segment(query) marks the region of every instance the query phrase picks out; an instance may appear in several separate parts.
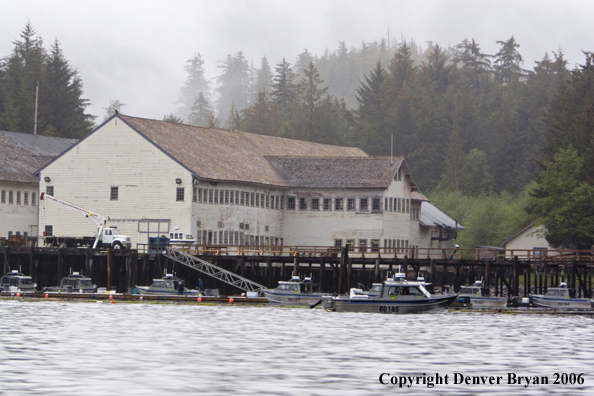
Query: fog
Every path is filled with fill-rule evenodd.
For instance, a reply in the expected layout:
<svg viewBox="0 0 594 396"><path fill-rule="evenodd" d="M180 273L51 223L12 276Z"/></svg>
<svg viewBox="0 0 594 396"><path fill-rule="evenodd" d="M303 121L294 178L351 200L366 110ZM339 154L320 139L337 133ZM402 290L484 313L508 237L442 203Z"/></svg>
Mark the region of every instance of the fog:
<svg viewBox="0 0 594 396"><path fill-rule="evenodd" d="M261 57L266 56L272 69L284 56L291 64L304 49L317 56L336 49L340 40L350 47L359 47L363 41L372 42L390 36L398 41L411 39L424 48L429 40L444 47L453 46L465 39L475 39L485 53L494 55L500 46L496 42L514 36L524 59L524 68L529 69L546 54L562 49L571 68L585 60L582 51L594 51L591 21L594 14L594 1L551 1L535 0L517 1L429 0L425 1L335 0L303 0L294 2L273 0L226 0L217 2L201 0L137 1L122 0L84 1L50 0L0 0L0 58L9 55L26 23L30 21L47 48L57 38L61 44L66 59L78 70L84 84L84 96L92 103L86 111L101 118L111 99L127 104L122 112L136 116L158 119L176 110L175 100L185 78L184 65L196 52L203 55L207 77L214 79L219 73L218 64L228 56L240 51L259 68Z"/></svg>

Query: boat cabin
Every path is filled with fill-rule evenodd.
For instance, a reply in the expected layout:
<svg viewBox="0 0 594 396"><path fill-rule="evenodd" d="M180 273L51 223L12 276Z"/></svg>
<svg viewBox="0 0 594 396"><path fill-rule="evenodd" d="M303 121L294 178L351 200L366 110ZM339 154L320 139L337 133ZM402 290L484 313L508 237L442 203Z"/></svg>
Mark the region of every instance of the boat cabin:
<svg viewBox="0 0 594 396"><path fill-rule="evenodd" d="M14 270L9 273L3 276L0 281L0 291L35 291L37 285L33 281L31 276L28 276L18 272L17 270Z"/></svg>
<svg viewBox="0 0 594 396"><path fill-rule="evenodd" d="M194 244L196 241L194 237L191 233L184 233L179 227L175 227L169 234L169 239L171 244L186 244L191 245L189 244Z"/></svg>

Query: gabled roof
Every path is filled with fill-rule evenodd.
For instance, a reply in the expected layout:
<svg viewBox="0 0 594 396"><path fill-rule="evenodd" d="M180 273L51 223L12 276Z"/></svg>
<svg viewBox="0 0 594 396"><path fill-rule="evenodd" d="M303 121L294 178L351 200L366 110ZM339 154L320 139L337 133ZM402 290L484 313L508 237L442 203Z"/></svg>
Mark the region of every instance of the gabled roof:
<svg viewBox="0 0 594 396"><path fill-rule="evenodd" d="M38 179L32 174L38 169L43 166L54 158L77 142L78 140L19 133L0 131L0 180L5 181L28 183L37 183Z"/></svg>
<svg viewBox="0 0 594 396"><path fill-rule="evenodd" d="M429 202L421 202L421 212L420 219L419 223L423 226L432 227L447 227L455 229L464 229L463 226L452 219Z"/></svg>
<svg viewBox="0 0 594 396"><path fill-rule="evenodd" d="M279 175L287 186L294 187L323 188L387 188L393 180L396 173L404 161L402 156L393 157L392 161L389 157L367 157L336 157L332 158L324 157L267 157L269 162Z"/></svg>
<svg viewBox="0 0 594 396"><path fill-rule="evenodd" d="M335 146L243 132L212 128L203 128L168 122L138 118L120 114L116 115L139 133L200 178L211 180L239 181L282 186L287 185L265 156L281 156L326 158L337 157L370 157L359 148Z"/></svg>

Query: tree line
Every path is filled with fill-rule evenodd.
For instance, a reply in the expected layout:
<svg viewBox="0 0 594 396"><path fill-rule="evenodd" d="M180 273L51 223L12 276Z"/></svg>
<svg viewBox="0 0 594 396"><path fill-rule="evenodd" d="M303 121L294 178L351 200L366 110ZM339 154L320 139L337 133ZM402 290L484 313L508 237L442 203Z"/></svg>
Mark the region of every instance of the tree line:
<svg viewBox="0 0 594 396"><path fill-rule="evenodd" d="M421 189L440 207L465 226L466 230L460 237L466 247L478 245L496 245L532 221L544 223L552 234L546 236L554 246L584 247L594 241L594 231L585 225L594 222L594 212L583 197L594 183L593 118L594 69L592 53L584 52L585 63L570 70L561 49L545 55L530 68L525 68L519 45L513 36L497 42L499 49L495 54L485 54L476 40L468 39L447 48L431 42L424 49L411 40L385 38L353 48L340 41L337 49L318 56L305 50L293 60L284 59L272 67L264 55L257 67L250 63L241 51L219 62L219 75L212 81L206 78L203 56L196 52L185 64L186 79L178 94L176 111L162 118L168 121L207 127L218 127L329 144L359 147L371 155L401 154L405 156ZM84 113L89 101L83 97L83 85L76 70L69 65L56 39L48 51L28 22L10 55L0 60L0 129L30 133L34 130L35 86L40 83L37 129L39 134L76 138L84 137L93 129L94 117ZM115 100L106 109L108 115L126 105ZM585 218L583 225L576 228L576 216ZM555 189L555 180L567 189ZM561 227L567 216L574 220Z"/></svg>

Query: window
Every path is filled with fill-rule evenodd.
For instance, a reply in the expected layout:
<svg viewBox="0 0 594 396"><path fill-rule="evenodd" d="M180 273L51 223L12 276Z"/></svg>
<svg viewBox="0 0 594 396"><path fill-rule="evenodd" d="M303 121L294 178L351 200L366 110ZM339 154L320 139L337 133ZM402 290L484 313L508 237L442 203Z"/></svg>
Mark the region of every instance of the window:
<svg viewBox="0 0 594 396"><path fill-rule="evenodd" d="M299 200L299 209L301 210L305 210L307 209L306 200L304 197L300 197Z"/></svg>
<svg viewBox="0 0 594 396"><path fill-rule="evenodd" d="M223 222L218 222L218 228L223 228Z"/></svg>
<svg viewBox="0 0 594 396"><path fill-rule="evenodd" d="M45 228L44 236L53 236L53 226L51 225L46 225Z"/></svg>
<svg viewBox="0 0 594 396"><path fill-rule="evenodd" d="M229 190L225 190L224 193L224 202L225 204L229 204Z"/></svg>
<svg viewBox="0 0 594 396"><path fill-rule="evenodd" d="M334 239L334 247L342 247L342 239Z"/></svg>
<svg viewBox="0 0 594 396"><path fill-rule="evenodd" d="M284 194L282 197L281 195L280 202L280 209L283 210L284 208L284 197L285 199Z"/></svg>
<svg viewBox="0 0 594 396"><path fill-rule="evenodd" d="M46 193L47 195L54 196L54 186L46 186Z"/></svg>
<svg viewBox="0 0 594 396"><path fill-rule="evenodd" d="M356 202L355 198L348 198L347 201L347 210L352 211L356 209Z"/></svg>
<svg viewBox="0 0 594 396"><path fill-rule="evenodd" d="M199 194L198 192L198 188L194 186L193 188L192 201L194 202L198 202L199 200L199 195L201 201L201 190Z"/></svg>
<svg viewBox="0 0 594 396"><path fill-rule="evenodd" d="M0 202L3 204L7 203L6 202L6 190L2 189L4 190L1 190L0 198Z"/></svg>
<svg viewBox="0 0 594 396"><path fill-rule="evenodd" d="M419 220L419 215L420 209L418 208L412 208L411 213L411 220Z"/></svg>
<svg viewBox="0 0 594 396"><path fill-rule="evenodd" d="M265 207L268 208L270 207L270 197L267 193L266 198L266 203Z"/></svg>
<svg viewBox="0 0 594 396"><path fill-rule="evenodd" d="M177 188L176 189L176 201L184 201L184 194L185 188L183 187L179 187Z"/></svg>
<svg viewBox="0 0 594 396"><path fill-rule="evenodd" d="M388 198L385 198L384 205L385 210L387 211L389 206L388 205Z"/></svg>
<svg viewBox="0 0 594 396"><path fill-rule="evenodd" d="M368 198L360 198L360 211L367 211L369 210L368 203Z"/></svg>
<svg viewBox="0 0 594 396"><path fill-rule="evenodd" d="M399 168L394 178L395 181L401 181L402 179L402 168Z"/></svg>
<svg viewBox="0 0 594 396"><path fill-rule="evenodd" d="M235 203L234 196L235 198L235 192L236 191L232 190L230 192L230 199L229 203L232 205L236 204Z"/></svg>
<svg viewBox="0 0 594 396"><path fill-rule="evenodd" d="M213 190L211 189L207 190L209 191L209 203L212 204L213 202Z"/></svg>
<svg viewBox="0 0 594 396"><path fill-rule="evenodd" d="M265 227L265 232L269 232L269 227L267 224Z"/></svg>
<svg viewBox="0 0 594 396"><path fill-rule="evenodd" d="M377 239L372 239L371 242L371 252L379 252L379 240Z"/></svg>
<svg viewBox="0 0 594 396"><path fill-rule="evenodd" d="M199 220L197 221L196 222L196 226L199 230L201 227L201 221ZM199 234L200 236L200 233Z"/></svg>
<svg viewBox="0 0 594 396"><path fill-rule="evenodd" d="M355 239L347 239L346 242L346 246L348 247L348 251L351 252L355 251L354 250Z"/></svg>
<svg viewBox="0 0 594 396"><path fill-rule="evenodd" d="M401 212L401 198L397 198L397 212Z"/></svg>
<svg viewBox="0 0 594 396"><path fill-rule="evenodd" d="M241 191L240 196L240 205L244 206L243 205L245 204L244 191Z"/></svg>
<svg viewBox="0 0 594 396"><path fill-rule="evenodd" d="M239 226L240 229L244 229L244 223L241 223L240 221Z"/></svg>
<svg viewBox="0 0 594 396"><path fill-rule="evenodd" d="M255 198L255 193L251 192L253 193L250 193L250 206L254 206Z"/></svg>
<svg viewBox="0 0 594 396"><path fill-rule="evenodd" d="M341 198L335 198L335 210L344 210L343 203L343 199Z"/></svg>
<svg viewBox="0 0 594 396"><path fill-rule="evenodd" d="M287 198L287 209L290 210L295 210L295 197L291 196L290 196L288 197Z"/></svg>
<svg viewBox="0 0 594 396"><path fill-rule="evenodd" d="M16 194L16 203L17 205L21 205L21 191L17 191Z"/></svg>
<svg viewBox="0 0 594 396"><path fill-rule="evenodd" d="M115 201L113 200L118 200L119 187L113 187L113 185L110 189L110 200Z"/></svg>
<svg viewBox="0 0 594 396"><path fill-rule="evenodd" d="M373 198L372 201L372 211L380 211L380 198Z"/></svg>
<svg viewBox="0 0 594 396"><path fill-rule="evenodd" d="M265 205L265 194L261 194L260 203L261 203L260 207L264 207Z"/></svg>
<svg viewBox="0 0 594 396"><path fill-rule="evenodd" d="M314 210L319 210L319 198L312 198L311 209Z"/></svg>
<svg viewBox="0 0 594 396"><path fill-rule="evenodd" d="M360 239L359 242L359 252L361 252L363 253L367 251L367 240L365 239Z"/></svg>
<svg viewBox="0 0 594 396"><path fill-rule="evenodd" d="M255 194L255 205L256 207L260 207L260 194Z"/></svg>
<svg viewBox="0 0 594 396"><path fill-rule="evenodd" d="M214 191L214 203L217 204L219 203L219 191L220 190L216 189Z"/></svg>
<svg viewBox="0 0 594 396"><path fill-rule="evenodd" d="M9 190L8 199L8 203L12 205L13 203L13 191L11 190Z"/></svg>
<svg viewBox="0 0 594 396"><path fill-rule="evenodd" d="M239 190L236 190L235 193L235 203L238 204L239 204Z"/></svg>
<svg viewBox="0 0 594 396"><path fill-rule="evenodd" d="M249 230L249 224L247 223L245 223L245 230Z"/></svg>
<svg viewBox="0 0 594 396"><path fill-rule="evenodd" d="M24 233L23 231L23 236L26 237L28 237L28 233L26 230Z"/></svg>
<svg viewBox="0 0 594 396"><path fill-rule="evenodd" d="M36 192L31 192L31 205L34 206L36 205Z"/></svg>
<svg viewBox="0 0 594 396"><path fill-rule="evenodd" d="M389 199L389 211L392 212L393 210L393 199L391 196Z"/></svg>
<svg viewBox="0 0 594 396"><path fill-rule="evenodd" d="M323 201L323 210L328 211L326 210L331 210L331 199L329 198L324 198Z"/></svg>
<svg viewBox="0 0 594 396"><path fill-rule="evenodd" d="M406 200L406 210L405 210L407 214L409 211L409 209L410 199L406 199L405 202Z"/></svg>
<svg viewBox="0 0 594 396"><path fill-rule="evenodd" d="M28 200L29 194L26 190L24 193L23 199L24 197L24 205L28 205Z"/></svg>

